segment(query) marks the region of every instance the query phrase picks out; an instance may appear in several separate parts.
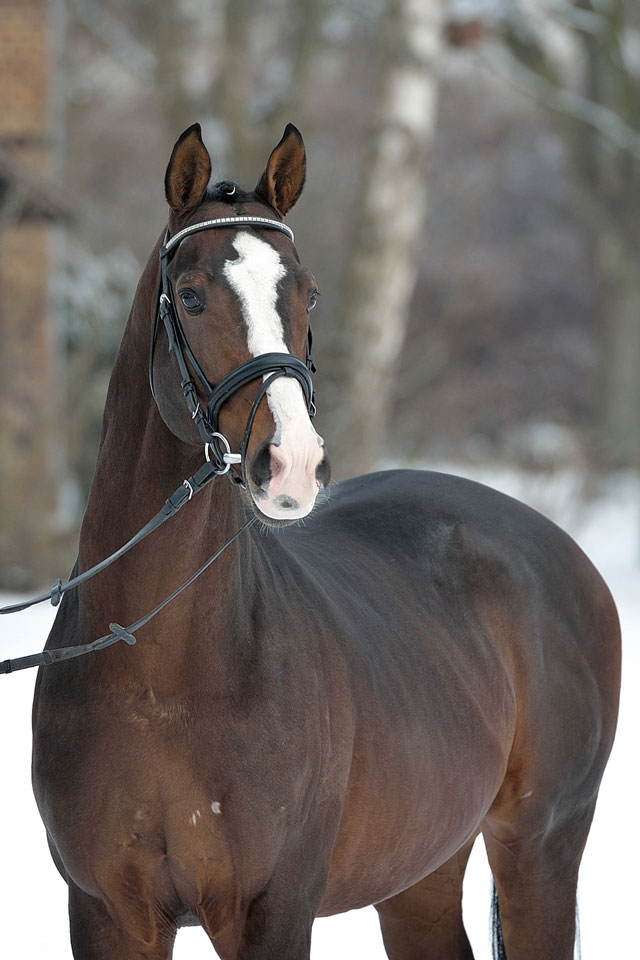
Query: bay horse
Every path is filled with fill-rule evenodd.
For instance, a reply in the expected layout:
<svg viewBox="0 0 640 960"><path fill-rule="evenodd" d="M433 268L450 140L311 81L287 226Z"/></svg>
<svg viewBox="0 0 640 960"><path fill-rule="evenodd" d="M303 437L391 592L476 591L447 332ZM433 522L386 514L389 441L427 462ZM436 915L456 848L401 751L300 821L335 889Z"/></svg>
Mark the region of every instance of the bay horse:
<svg viewBox="0 0 640 960"><path fill-rule="evenodd" d="M211 162L196 124L179 137L166 170L167 225L141 277L110 383L95 476L82 526L76 571L86 570L137 531L174 487L203 463L202 449L234 482L215 480L185 510L80 589L63 597L47 649L90 643L116 617L128 624L186 580L218 544L230 541L250 516L257 518L204 575L140 631L139 641L40 669L34 701L33 785L55 863L68 885L71 940L75 960L167 960L180 925L200 923L222 960L309 960L313 919L374 903L390 960L468 960L473 957L460 912L462 881L472 843L483 834L498 898L494 953L509 960L568 960L573 956L578 869L616 725L620 672L619 626L611 593L573 540L537 512L478 483L437 473L402 470L376 473L331 486L324 444L313 427L308 314L317 297L315 278L301 264L284 218L302 192L306 162L302 137L290 124L252 192L229 180L210 186Z"/></svg>

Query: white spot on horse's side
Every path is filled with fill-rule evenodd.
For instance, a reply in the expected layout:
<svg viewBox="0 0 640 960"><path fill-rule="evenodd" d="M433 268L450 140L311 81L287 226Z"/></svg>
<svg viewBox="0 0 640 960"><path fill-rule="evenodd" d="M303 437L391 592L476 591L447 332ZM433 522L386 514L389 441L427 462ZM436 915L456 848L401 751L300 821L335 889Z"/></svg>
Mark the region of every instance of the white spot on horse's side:
<svg viewBox="0 0 640 960"><path fill-rule="evenodd" d="M196 810L191 816L191 821L194 826L196 825L197 821L201 816L201 814L200 810Z"/></svg>
<svg viewBox="0 0 640 960"><path fill-rule="evenodd" d="M212 812L216 815L220 815L222 813L221 804L220 802L216 801L212 801L211 804L211 808Z"/></svg>
<svg viewBox="0 0 640 960"><path fill-rule="evenodd" d="M527 799L533 796L533 791L530 790L526 792L521 796L521 799Z"/></svg>

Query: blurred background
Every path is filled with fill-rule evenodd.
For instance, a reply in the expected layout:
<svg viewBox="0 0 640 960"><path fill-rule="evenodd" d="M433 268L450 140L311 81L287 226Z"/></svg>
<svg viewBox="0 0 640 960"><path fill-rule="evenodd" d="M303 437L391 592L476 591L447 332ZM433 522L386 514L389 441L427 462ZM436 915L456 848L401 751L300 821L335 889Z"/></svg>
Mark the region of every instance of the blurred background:
<svg viewBox="0 0 640 960"><path fill-rule="evenodd" d="M162 178L174 141L198 119L214 162L214 176L254 185L289 120L302 131L308 150L308 186L290 218L301 257L316 276L322 296L314 314L318 430L326 437L336 478L388 465L433 466L485 480L539 507L575 535L609 581L620 610L626 646L621 723L581 873L582 957L627 956L636 940L638 834L633 830L640 784L637 755L640 605L637 568L640 555L640 5L636 0L141 0L0 0L0 590L29 591L69 571L95 462L107 382L138 278L167 217ZM5 837L0 885L6 917L2 944L12 955L69 957L64 889L50 861L29 786L29 704L34 676L27 671L8 680L0 698L0 728L12 730L2 803L4 823L21 825ZM372 909L362 919L376 943L363 951L364 929L325 919L314 926L315 957L384 956ZM1 619L2 658L41 648L54 610ZM477 958L486 958L489 879L485 860L483 880L471 880L464 913ZM177 956L210 956L202 931L181 931ZM34 924L32 894L38 898L40 923Z"/></svg>
<svg viewBox="0 0 640 960"><path fill-rule="evenodd" d="M300 127L308 149L308 185L291 218L301 256L317 278L322 297L314 314L319 430L326 438L337 478L392 463L455 463L470 471L515 469L530 494L534 481L572 476L565 507L597 497L612 474L637 479L640 453L640 5L628 0L162 0L0 0L0 588L27 589L70 568L95 459L107 382L139 274L167 218L162 179L173 143L186 126L198 119L214 162L214 176L254 185L288 120Z"/></svg>

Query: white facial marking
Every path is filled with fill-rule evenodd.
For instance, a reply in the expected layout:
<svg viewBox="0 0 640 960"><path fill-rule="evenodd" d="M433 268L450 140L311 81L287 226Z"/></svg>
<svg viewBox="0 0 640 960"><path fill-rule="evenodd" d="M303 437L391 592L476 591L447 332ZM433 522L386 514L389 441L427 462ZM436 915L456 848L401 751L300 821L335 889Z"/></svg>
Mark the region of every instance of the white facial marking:
<svg viewBox="0 0 640 960"><path fill-rule="evenodd" d="M212 811L215 815L219 815L222 813L221 804L220 802L216 801L212 801L211 805L211 809Z"/></svg>
<svg viewBox="0 0 640 960"><path fill-rule="evenodd" d="M284 339L281 320L276 308L278 281L284 277L286 272L277 251L263 240L241 230L232 243L239 255L239 259L226 261L223 272L227 280L242 303L248 330L248 344L250 352L255 356L267 352L288 352Z"/></svg>
<svg viewBox="0 0 640 960"><path fill-rule="evenodd" d="M322 442L311 424L301 384L293 378L279 377L268 387L267 398L276 429L271 441L271 476L259 502L260 511L273 518L297 519L306 516L313 507L319 488L315 472L323 457ZM267 353L289 353L285 340L282 322L277 309L278 283L287 273L277 251L264 240L240 230L233 243L239 258L225 262L223 273L240 302L247 329L248 349L254 357Z"/></svg>
<svg viewBox="0 0 640 960"><path fill-rule="evenodd" d="M249 352L254 356L272 352L289 353L284 337L283 325L276 307L278 294L277 283L287 274L278 252L265 241L245 231L240 231L232 243L240 258L225 262L223 273L242 304L243 314L247 327ZM290 433L292 429L307 432L312 429L300 384L292 378L279 377L268 389L267 398L277 428L272 442L279 443L283 432Z"/></svg>

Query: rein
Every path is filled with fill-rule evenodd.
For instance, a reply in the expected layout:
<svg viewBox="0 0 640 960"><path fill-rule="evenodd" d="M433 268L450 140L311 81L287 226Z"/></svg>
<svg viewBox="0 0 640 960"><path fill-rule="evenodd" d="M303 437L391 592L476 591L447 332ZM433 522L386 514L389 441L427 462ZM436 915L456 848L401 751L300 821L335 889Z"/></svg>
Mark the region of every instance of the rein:
<svg viewBox="0 0 640 960"><path fill-rule="evenodd" d="M137 639L134 633L145 625L158 613L197 579L221 554L234 541L250 526L256 522L256 517L251 517L193 574L179 587L153 609L134 623L126 628L117 623L109 623L110 634L86 644L48 650L44 650L40 653L11 660L6 660L0 663L0 673L9 673L36 666L46 666L54 663L71 659L106 648L121 640L130 645L134 645ZM9 608L1 608L0 613L15 612ZM32 604L17 605L18 610Z"/></svg>
<svg viewBox="0 0 640 960"><path fill-rule="evenodd" d="M221 227L242 226L275 229L287 235L293 243L295 234L282 222L261 217L237 216L204 221L188 226L171 237L167 233L160 251L160 267L149 355L149 380L152 396L156 400L153 379L153 360L159 317L164 324L171 352L176 356L181 378L181 385L187 406L204 442L205 462L194 474L183 482L165 502L161 510L128 541L111 555L84 572L64 582L57 578L50 591L25 601L0 608L0 614L16 613L47 600L57 607L65 593L78 587L107 568L174 515L215 477L228 473L234 482L246 487L246 454L254 420L260 403L273 381L281 376L293 377L300 383L311 419L316 413L311 375L316 369L312 355L313 337L309 326L306 363L288 353L268 353L257 356L235 368L214 388L210 384L189 345L173 303L171 285L167 273L168 260L185 237L203 230ZM103 649L121 640L130 645L136 644L135 633L189 586L256 520L255 516L249 519L189 578L151 611L126 628L117 623L109 624L110 634L85 644L48 650L35 654L0 662L0 675L36 666L44 666ZM263 381L251 405L239 453L232 453L228 439L217 430L220 408L237 390L261 377ZM207 397L206 410L202 407L187 361L195 373ZM233 464L240 464L241 476L237 477L228 472Z"/></svg>

